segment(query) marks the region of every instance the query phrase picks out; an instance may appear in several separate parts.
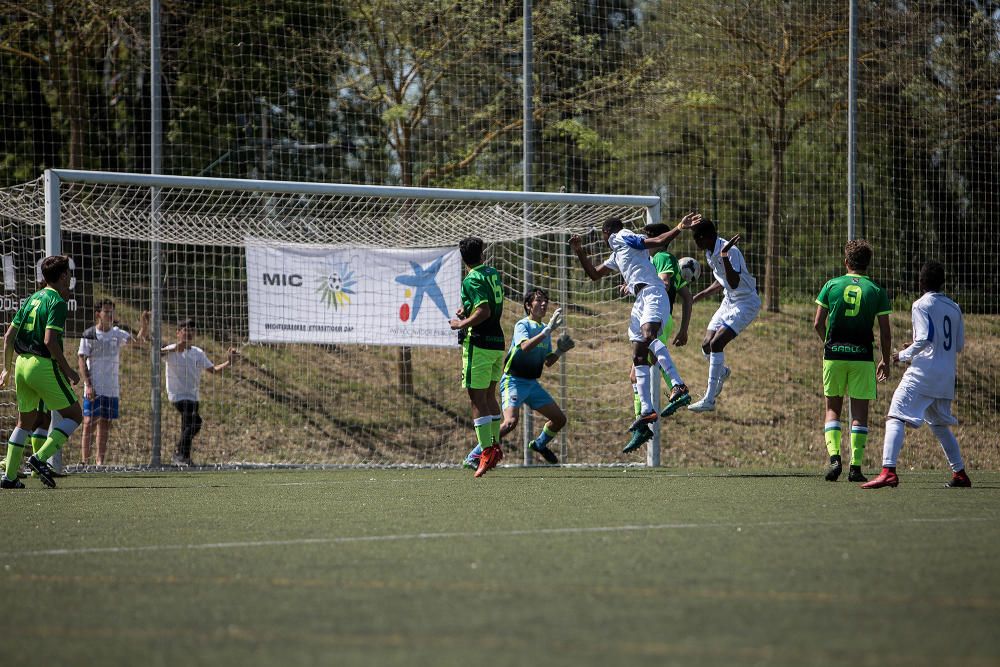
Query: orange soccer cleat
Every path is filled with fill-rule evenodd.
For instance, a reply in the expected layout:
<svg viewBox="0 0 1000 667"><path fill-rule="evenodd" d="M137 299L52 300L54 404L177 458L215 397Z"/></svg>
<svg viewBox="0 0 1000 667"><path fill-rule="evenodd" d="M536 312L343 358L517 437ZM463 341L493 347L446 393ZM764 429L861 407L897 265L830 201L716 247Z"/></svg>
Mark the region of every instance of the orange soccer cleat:
<svg viewBox="0 0 1000 667"><path fill-rule="evenodd" d="M899 483L898 477L895 471L887 468L883 467L881 473L874 479L861 485L861 488L866 489L871 489L887 487L896 487Z"/></svg>
<svg viewBox="0 0 1000 667"><path fill-rule="evenodd" d="M503 457L503 453L499 444L497 444L483 449L478 468L473 476L479 478L488 471L495 467Z"/></svg>

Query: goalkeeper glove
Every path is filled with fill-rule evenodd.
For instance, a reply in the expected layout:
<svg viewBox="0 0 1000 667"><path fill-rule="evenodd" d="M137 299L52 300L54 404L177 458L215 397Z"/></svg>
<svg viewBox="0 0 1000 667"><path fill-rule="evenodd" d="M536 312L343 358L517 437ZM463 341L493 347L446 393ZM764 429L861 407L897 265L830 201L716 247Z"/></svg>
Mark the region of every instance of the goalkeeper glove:
<svg viewBox="0 0 1000 667"><path fill-rule="evenodd" d="M564 354L575 347L575 343L569 335L568 333L565 333L557 340L556 345L557 349L553 354L558 357Z"/></svg>
<svg viewBox="0 0 1000 667"><path fill-rule="evenodd" d="M545 327L543 331L547 334L562 325L562 312L561 308L557 308L552 315L548 323Z"/></svg>

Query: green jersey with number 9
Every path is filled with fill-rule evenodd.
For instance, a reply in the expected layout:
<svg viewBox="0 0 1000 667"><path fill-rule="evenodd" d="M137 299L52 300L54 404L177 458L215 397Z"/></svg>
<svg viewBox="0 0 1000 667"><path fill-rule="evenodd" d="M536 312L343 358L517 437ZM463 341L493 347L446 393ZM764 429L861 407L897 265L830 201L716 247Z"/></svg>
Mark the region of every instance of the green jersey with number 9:
<svg viewBox="0 0 1000 667"><path fill-rule="evenodd" d="M505 350L505 340L501 322L504 300L503 291L498 272L492 266L480 265L469 270L462 283L461 294L464 316L468 318L479 305L486 303L490 308L490 317L483 322L471 328L471 344L483 349Z"/></svg>
<svg viewBox="0 0 1000 667"><path fill-rule="evenodd" d="M877 317L891 312L887 292L866 276L855 274L848 274L827 281L816 299L817 304L827 309L828 313L825 342L824 359L874 361L874 341L873 330Z"/></svg>
<svg viewBox="0 0 1000 667"><path fill-rule="evenodd" d="M19 328L13 343L17 354L30 354L50 359L51 355L45 344L45 335L47 328L56 331L59 336L59 345L61 349L67 311L67 303L53 287L46 287L29 297L19 309L12 320L12 325Z"/></svg>

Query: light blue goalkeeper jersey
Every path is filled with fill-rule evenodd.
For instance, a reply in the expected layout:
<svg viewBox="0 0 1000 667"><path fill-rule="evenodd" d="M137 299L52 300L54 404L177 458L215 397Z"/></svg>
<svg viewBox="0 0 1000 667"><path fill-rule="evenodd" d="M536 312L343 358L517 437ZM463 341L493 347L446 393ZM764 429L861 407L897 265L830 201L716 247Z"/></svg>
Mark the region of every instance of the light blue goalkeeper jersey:
<svg viewBox="0 0 1000 667"><path fill-rule="evenodd" d="M541 376L544 366L544 361L552 351L551 335L547 335L537 346L526 352L519 348L521 343L536 336L543 330L545 325L525 317L516 323L514 330L512 345L508 353L505 365L505 373L514 377L529 379L536 379Z"/></svg>

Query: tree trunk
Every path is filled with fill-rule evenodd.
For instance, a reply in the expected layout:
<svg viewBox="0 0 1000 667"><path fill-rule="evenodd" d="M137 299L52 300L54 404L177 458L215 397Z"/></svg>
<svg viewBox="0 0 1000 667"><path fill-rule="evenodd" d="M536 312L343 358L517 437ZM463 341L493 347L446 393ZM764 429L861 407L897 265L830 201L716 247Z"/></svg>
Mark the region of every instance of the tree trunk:
<svg viewBox="0 0 1000 667"><path fill-rule="evenodd" d="M777 114L777 121L772 140L772 157L770 187L768 197L768 216L766 236L765 283L766 298L765 303L768 312L780 312L780 301L779 292L780 286L779 271L781 252L781 236L780 223L783 186L783 160L787 144L784 134L784 109L779 107Z"/></svg>
<svg viewBox="0 0 1000 667"><path fill-rule="evenodd" d="M397 368L399 383L399 389L402 396L407 397L413 397L415 392L413 382L413 373L411 347L403 347L398 350L397 363ZM413 186L413 162L410 153L410 137L409 128L404 125L400 134L400 140L397 148L400 164L402 186L407 187ZM415 411L415 403L412 407Z"/></svg>

